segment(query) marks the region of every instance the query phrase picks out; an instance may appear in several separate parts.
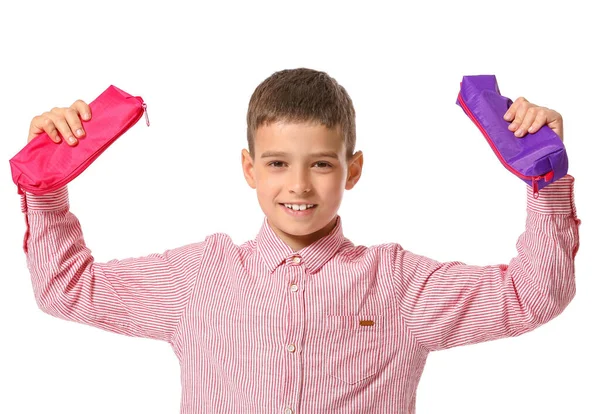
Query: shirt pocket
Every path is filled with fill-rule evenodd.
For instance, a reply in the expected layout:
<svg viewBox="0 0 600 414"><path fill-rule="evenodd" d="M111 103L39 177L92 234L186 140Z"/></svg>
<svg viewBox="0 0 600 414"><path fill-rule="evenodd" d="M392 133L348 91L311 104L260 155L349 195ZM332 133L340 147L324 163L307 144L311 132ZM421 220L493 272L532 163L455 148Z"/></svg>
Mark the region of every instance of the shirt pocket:
<svg viewBox="0 0 600 414"><path fill-rule="evenodd" d="M339 316L333 315L328 317L329 350L328 367L330 375L348 384L355 384L365 380L374 375L380 370L380 360L382 340L382 317L375 315L363 315Z"/></svg>

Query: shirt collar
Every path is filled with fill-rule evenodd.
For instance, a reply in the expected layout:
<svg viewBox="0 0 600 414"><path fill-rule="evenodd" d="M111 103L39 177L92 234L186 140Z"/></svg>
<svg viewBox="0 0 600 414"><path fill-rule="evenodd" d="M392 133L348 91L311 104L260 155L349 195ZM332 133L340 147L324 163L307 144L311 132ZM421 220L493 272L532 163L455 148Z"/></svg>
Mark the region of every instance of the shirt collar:
<svg viewBox="0 0 600 414"><path fill-rule="evenodd" d="M336 219L336 224L329 234L296 252L290 247L282 241L272 229L268 223L267 217L265 217L259 233L256 238L256 246L258 254L262 259L268 268L269 272L273 272L278 266L284 263L291 263L293 258L298 255L301 259L301 263L312 273L315 272L334 256L340 248L345 239L342 228L341 217L338 215Z"/></svg>

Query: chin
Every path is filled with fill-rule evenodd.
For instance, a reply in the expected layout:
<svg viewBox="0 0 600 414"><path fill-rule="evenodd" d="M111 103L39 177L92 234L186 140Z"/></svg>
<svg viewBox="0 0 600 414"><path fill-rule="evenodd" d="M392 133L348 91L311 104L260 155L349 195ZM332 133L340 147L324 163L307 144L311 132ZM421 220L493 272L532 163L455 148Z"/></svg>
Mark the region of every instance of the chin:
<svg viewBox="0 0 600 414"><path fill-rule="evenodd" d="M296 224L280 223L279 229L290 235L299 237L306 236L310 235L318 231L322 226L315 226L314 224L310 225L300 223Z"/></svg>
<svg viewBox="0 0 600 414"><path fill-rule="evenodd" d="M292 222L289 218L285 217L274 217L274 222L279 229L290 235L297 236L306 236L311 234L317 231L322 227L320 223L310 222Z"/></svg>

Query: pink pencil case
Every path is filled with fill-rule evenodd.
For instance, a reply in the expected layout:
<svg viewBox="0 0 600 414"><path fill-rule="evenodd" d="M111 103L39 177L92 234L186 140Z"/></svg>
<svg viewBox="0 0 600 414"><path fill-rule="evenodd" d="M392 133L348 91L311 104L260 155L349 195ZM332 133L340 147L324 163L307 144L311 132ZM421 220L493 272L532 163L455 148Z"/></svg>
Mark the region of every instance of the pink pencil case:
<svg viewBox="0 0 600 414"><path fill-rule="evenodd" d="M56 190L66 185L78 176L116 140L140 120L142 116L146 113L146 122L149 127L146 105L141 97L131 95L116 87L111 85L89 105L93 116L91 120L83 123L86 134L81 138L76 146L72 147L63 142L59 144L54 143L46 133L41 134L32 140L18 153L10 161L13 181L17 186L19 195L27 192L37 195L42 195Z"/></svg>

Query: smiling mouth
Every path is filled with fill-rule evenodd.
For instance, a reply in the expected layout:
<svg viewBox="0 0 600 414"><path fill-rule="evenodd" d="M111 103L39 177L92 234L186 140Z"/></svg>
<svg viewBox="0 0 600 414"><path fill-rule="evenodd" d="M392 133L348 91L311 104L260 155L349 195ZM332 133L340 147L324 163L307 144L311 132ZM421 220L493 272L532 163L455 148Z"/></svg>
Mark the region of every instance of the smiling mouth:
<svg viewBox="0 0 600 414"><path fill-rule="evenodd" d="M318 205L314 204L302 204L300 205L296 204L278 203L281 205L291 210L296 211L302 211L315 208Z"/></svg>

